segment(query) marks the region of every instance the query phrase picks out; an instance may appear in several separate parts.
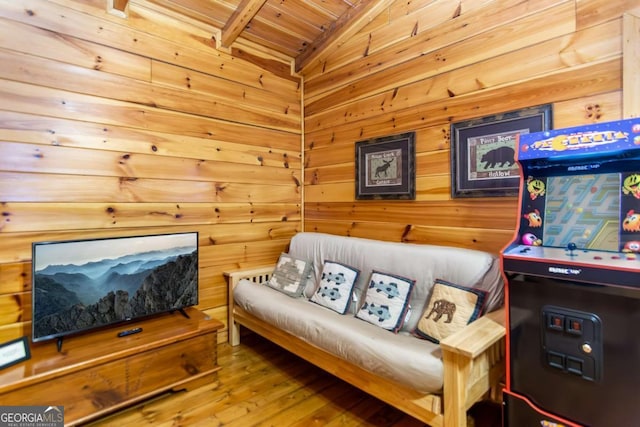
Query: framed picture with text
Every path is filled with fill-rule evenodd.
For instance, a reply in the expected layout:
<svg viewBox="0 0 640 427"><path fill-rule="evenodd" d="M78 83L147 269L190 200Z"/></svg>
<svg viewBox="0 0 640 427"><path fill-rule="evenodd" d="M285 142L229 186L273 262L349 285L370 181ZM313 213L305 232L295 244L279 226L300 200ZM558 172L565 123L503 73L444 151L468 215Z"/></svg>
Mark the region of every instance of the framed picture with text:
<svg viewBox="0 0 640 427"><path fill-rule="evenodd" d="M519 170L515 159L517 138L518 134L537 132L552 129L552 108L550 104L455 123L451 124L451 198L470 197L517 196L519 184Z"/></svg>
<svg viewBox="0 0 640 427"><path fill-rule="evenodd" d="M415 199L415 132L409 132L393 136L389 136L356 142L355 146L356 150L355 181L356 181L355 196L356 200L377 199Z"/></svg>

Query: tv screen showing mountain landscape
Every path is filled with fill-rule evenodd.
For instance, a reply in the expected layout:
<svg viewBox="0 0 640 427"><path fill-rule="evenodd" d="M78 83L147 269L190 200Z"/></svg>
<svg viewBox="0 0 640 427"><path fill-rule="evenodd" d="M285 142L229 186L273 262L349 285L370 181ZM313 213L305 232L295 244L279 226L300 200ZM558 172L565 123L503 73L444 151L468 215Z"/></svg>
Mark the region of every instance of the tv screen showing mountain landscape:
<svg viewBox="0 0 640 427"><path fill-rule="evenodd" d="M181 309L198 304L198 232L58 242L37 242L32 245L33 272L32 277L32 341L45 340L154 314Z"/></svg>

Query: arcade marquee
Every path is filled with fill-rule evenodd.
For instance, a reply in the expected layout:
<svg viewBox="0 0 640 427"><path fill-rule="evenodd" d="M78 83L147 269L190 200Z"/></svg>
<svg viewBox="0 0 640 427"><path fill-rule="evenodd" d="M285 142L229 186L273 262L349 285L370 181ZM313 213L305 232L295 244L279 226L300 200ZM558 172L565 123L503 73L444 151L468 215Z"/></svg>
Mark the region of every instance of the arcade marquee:
<svg viewBox="0 0 640 427"><path fill-rule="evenodd" d="M516 157L521 173L518 222L514 239L501 253L502 268L506 280L507 332L507 374L504 395L504 425L512 427L532 426L565 427L589 426L599 427L640 425L640 399L637 392L640 381L640 238L640 119L626 120L519 135Z"/></svg>

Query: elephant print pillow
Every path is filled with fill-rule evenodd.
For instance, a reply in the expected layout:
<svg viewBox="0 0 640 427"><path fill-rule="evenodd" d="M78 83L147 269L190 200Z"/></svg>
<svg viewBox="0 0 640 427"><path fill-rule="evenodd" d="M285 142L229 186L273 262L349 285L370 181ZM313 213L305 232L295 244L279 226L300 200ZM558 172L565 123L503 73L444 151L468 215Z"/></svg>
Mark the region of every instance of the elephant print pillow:
<svg viewBox="0 0 640 427"><path fill-rule="evenodd" d="M419 337L428 339L436 343L461 329L481 316L483 311L487 292L482 290L457 285L438 279L435 283L429 300L414 332Z"/></svg>

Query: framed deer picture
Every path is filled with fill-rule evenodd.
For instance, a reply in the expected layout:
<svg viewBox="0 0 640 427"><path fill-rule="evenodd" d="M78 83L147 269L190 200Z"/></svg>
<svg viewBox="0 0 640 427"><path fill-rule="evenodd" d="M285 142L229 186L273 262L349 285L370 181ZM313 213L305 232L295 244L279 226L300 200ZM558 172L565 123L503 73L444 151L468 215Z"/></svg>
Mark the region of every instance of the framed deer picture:
<svg viewBox="0 0 640 427"><path fill-rule="evenodd" d="M404 199L411 200L415 199L415 132L409 132L397 135L355 142L356 156L355 176L356 180L355 196L356 200L377 199Z"/></svg>

